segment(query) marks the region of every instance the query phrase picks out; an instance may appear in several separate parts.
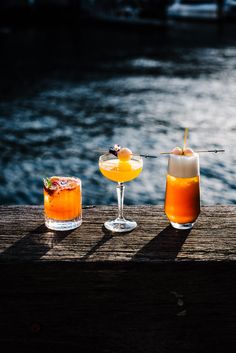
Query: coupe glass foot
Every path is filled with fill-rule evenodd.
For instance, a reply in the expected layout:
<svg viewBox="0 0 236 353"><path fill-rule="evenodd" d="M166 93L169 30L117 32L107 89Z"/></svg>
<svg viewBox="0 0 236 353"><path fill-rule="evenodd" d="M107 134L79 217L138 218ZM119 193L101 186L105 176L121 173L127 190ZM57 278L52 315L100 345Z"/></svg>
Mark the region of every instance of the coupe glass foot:
<svg viewBox="0 0 236 353"><path fill-rule="evenodd" d="M117 219L109 221L108 221L104 223L105 228L109 230L110 231L119 233L132 231L134 229L137 227L137 223L135 221L131 221L124 219Z"/></svg>

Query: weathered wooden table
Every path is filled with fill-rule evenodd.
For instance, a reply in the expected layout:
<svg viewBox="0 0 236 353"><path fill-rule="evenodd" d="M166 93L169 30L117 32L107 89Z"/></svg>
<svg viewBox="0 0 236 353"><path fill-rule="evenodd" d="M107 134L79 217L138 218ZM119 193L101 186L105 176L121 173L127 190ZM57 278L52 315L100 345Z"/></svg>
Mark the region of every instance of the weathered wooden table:
<svg viewBox="0 0 236 353"><path fill-rule="evenodd" d="M170 227L164 215L162 207L156 206L127 207L126 214L138 221L139 227L129 234L113 236L102 227L104 221L115 216L116 207L99 207L84 209L82 226L74 231L64 233L54 232L45 228L42 207L22 206L0 206L0 342L1 352L9 351L36 352L54 352L58 350L75 351L84 353L103 352L161 352L194 352L203 353L230 352L236 345L236 312L235 308L236 294L236 206L203 207L202 212L194 228L190 231L177 231Z"/></svg>

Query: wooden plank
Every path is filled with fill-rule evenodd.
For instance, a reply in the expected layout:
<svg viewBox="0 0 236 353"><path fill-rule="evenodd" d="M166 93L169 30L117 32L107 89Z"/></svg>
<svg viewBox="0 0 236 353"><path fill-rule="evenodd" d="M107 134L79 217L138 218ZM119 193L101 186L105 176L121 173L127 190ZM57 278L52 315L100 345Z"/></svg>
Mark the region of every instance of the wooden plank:
<svg viewBox="0 0 236 353"><path fill-rule="evenodd" d="M61 233L48 230L44 225L43 208L36 206L0 206L0 262L44 261L103 262L125 262L129 261L138 262L207 261L236 261L236 206L219 206L202 207L202 211L194 228L190 231L177 231L170 226L161 206L148 206L126 207L126 216L135 219L138 223L138 228L130 233L122 235L115 235L108 232L103 226L105 220L115 217L116 213L116 207L101 206L92 208L84 209L82 226L74 231Z"/></svg>
<svg viewBox="0 0 236 353"><path fill-rule="evenodd" d="M86 353L131 353L136 352L167 353L195 353L226 352L236 345L235 275L236 271L235 248L236 206L203 207L202 212L193 230L186 232L175 231L170 227L161 206L126 207L126 214L137 220L139 227L131 233L123 235L112 235L103 228L103 221L116 215L116 208L102 206L84 210L83 225L73 232L60 233L47 230L44 225L42 206L0 206L0 343L1 351L50 352L65 350Z"/></svg>

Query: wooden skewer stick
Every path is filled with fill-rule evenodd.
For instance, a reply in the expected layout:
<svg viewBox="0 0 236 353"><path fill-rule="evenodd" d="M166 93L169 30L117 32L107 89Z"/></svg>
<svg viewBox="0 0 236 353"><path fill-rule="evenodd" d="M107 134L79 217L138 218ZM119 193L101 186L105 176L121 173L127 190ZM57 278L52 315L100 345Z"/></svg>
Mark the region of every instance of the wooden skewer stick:
<svg viewBox="0 0 236 353"><path fill-rule="evenodd" d="M188 128L185 128L184 135L184 139L183 148L185 151L186 147L188 133Z"/></svg>

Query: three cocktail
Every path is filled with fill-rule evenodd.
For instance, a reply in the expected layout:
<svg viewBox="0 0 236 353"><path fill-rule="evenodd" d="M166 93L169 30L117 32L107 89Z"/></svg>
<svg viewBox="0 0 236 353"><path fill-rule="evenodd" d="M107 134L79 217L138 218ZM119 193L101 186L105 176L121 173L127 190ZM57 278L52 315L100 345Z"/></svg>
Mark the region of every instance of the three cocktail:
<svg viewBox="0 0 236 353"><path fill-rule="evenodd" d="M45 221L45 225L50 229L64 231L76 228L80 226L82 222L82 198L81 181L79 178L71 177L63 177L53 176L53 177L44 179L44 203Z"/></svg>
<svg viewBox="0 0 236 353"><path fill-rule="evenodd" d="M115 220L111 220L104 223L105 228L111 231L116 232L125 232L130 231L136 227L137 223L131 220L126 220L123 215L124 192L125 188L124 183L130 181L134 179L139 175L142 170L143 166L143 162L142 158L138 155L134 155L128 148L121 148L117 144L114 147L110 149L108 153L103 154L99 159L99 167L102 174L108 179L118 183L117 187L118 209L118 216Z"/></svg>

